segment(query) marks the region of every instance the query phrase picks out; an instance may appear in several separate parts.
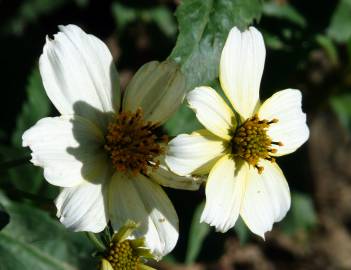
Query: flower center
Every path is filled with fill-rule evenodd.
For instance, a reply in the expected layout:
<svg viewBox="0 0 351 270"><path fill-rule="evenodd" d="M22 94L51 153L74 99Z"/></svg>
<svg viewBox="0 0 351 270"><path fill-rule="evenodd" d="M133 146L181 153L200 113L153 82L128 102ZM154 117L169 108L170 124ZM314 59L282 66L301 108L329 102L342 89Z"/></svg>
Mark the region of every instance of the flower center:
<svg viewBox="0 0 351 270"><path fill-rule="evenodd" d="M126 240L119 243L113 242L110 243L110 246L106 255L105 259L107 259L110 263L113 268L113 269L118 270L122 269L125 270L136 270L138 265L140 262L140 256L136 255L131 244L131 240Z"/></svg>
<svg viewBox="0 0 351 270"><path fill-rule="evenodd" d="M267 130L270 125L278 122L278 119L274 119L270 121L266 120L260 120L257 115L256 115L244 122L241 126L237 128L233 137L231 141L231 148L233 156L242 158L257 169L260 174L264 168L258 165L259 160L260 158L275 162L275 159L270 155L278 150L271 147L274 145L282 146L283 144L280 142L273 142L267 134Z"/></svg>
<svg viewBox="0 0 351 270"><path fill-rule="evenodd" d="M167 136L157 136L156 131L160 124L144 120L143 114L141 109L138 109L135 113L127 112L122 112L116 115L115 117L108 126L108 130L104 147L108 153L113 165L117 171L122 172L130 171L135 175L139 173L148 173L148 168L158 169L159 161L155 159L160 155L164 153L165 149L160 144L161 141L167 141Z"/></svg>

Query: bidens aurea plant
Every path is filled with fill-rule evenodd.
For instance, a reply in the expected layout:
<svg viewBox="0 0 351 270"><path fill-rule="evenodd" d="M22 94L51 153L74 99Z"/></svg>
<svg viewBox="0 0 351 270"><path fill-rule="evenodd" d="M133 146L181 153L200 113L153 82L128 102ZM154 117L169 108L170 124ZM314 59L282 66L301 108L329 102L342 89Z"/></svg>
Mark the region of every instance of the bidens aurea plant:
<svg viewBox="0 0 351 270"><path fill-rule="evenodd" d="M75 25L59 26L60 32L54 35L54 39L47 38L39 63L41 76L47 95L62 116L43 118L23 134L23 146L29 146L32 151L32 164L43 167L45 179L50 183L63 188L56 200L57 214L63 224L74 231L101 232L109 221L116 232L129 220L133 220L141 225L131 233L135 237L145 236L145 244L158 259L173 249L178 239L178 217L172 204L160 185L184 189L197 189L199 184L189 177L180 177L169 171L163 161L166 148L166 138L160 134L159 128L177 109L185 95L185 84L183 76L174 62L150 62L139 69L125 90L123 97L119 87L118 75L113 63L112 55L105 44L93 35L88 35Z"/></svg>
<svg viewBox="0 0 351 270"><path fill-rule="evenodd" d="M259 97L259 89L265 61L265 46L261 33L253 27L243 32L234 27L230 32L221 55L219 76L222 89L230 102L229 107L218 93L210 87L197 87L187 95L187 101L196 114L197 119L207 129L199 130L189 135L183 133L170 141L166 161L171 170L180 175L197 174L209 174L206 186L206 203L200 220L216 227L218 231L225 232L236 224L239 214L250 230L254 233L264 238L264 234L271 229L274 222L278 222L286 215L291 203L289 188L283 173L275 161L275 157L285 155L293 152L303 144L309 137L309 130L306 124L306 117L301 108L301 94L299 90L289 89L277 92L272 97L261 103Z"/></svg>

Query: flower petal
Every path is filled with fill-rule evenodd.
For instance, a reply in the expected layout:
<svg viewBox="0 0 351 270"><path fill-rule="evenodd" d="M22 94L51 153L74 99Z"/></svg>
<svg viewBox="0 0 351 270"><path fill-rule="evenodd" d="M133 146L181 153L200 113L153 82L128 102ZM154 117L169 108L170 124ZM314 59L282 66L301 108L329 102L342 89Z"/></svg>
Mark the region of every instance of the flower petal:
<svg viewBox="0 0 351 270"><path fill-rule="evenodd" d="M258 113L259 118L269 120L278 119L278 122L270 125L267 133L273 141L282 142L283 146L277 146L277 152L272 155L279 156L288 154L293 152L309 139L309 130L306 121L306 116L302 111L301 103L302 97L300 90L288 89L287 90L283 90L276 93L270 98L265 101L261 106Z"/></svg>
<svg viewBox="0 0 351 270"><path fill-rule="evenodd" d="M229 34L222 52L220 63L220 79L221 85L226 95L236 110L241 116L244 119L251 117L257 108L259 101L259 91L261 79L264 67L265 57L266 53L263 38L260 32L252 26L247 31L241 32L238 28L234 27Z"/></svg>
<svg viewBox="0 0 351 270"><path fill-rule="evenodd" d="M95 36L87 34L77 26L73 25L59 26L60 32L54 35L54 40L47 38L39 63L40 71L45 89L49 98L61 114L77 114L92 120L97 124L101 123L102 119L99 113L106 112L119 111L120 96L118 78L111 54L105 44Z"/></svg>
<svg viewBox="0 0 351 270"><path fill-rule="evenodd" d="M169 170L169 169L166 165L163 156L160 162L161 162L158 169L155 171L151 171L149 175L152 180L161 185L167 187L176 188L174 189L194 190L198 190L202 182L201 178L197 178L190 176L180 176L175 174Z"/></svg>
<svg viewBox="0 0 351 270"><path fill-rule="evenodd" d="M241 206L241 202L244 191L247 172L248 171L246 163L242 163L237 166L234 161L229 155L224 155L216 164L210 172L206 186L206 202L204 210L201 216L201 222L205 222L213 226L215 226L217 231L224 232L228 231L229 229L233 227L239 215L239 211Z"/></svg>
<svg viewBox="0 0 351 270"><path fill-rule="evenodd" d="M190 174L204 166L208 163L220 156L224 153L226 148L225 143L219 138L206 130L200 130L190 135L184 134L179 135L168 143L169 148L166 154L165 160L170 169L177 174L184 176Z"/></svg>
<svg viewBox="0 0 351 270"><path fill-rule="evenodd" d="M109 261L103 258L102 257L100 264L100 269L103 270L114 270L112 266Z"/></svg>
<svg viewBox="0 0 351 270"><path fill-rule="evenodd" d="M102 133L95 125L88 120L78 116L60 116L62 117L44 118L39 121L31 128L26 131L22 136L23 146L29 146L32 151L32 163L43 168L45 179L51 184L64 187L72 187L79 184L83 180L94 182L103 182L109 169L107 157L102 148L104 140Z"/></svg>
<svg viewBox="0 0 351 270"><path fill-rule="evenodd" d="M107 205L105 202L105 196L103 193L103 185L85 182L75 187L69 188L64 188L56 199L55 202L57 209L57 215L60 219L60 222L66 227L75 231L90 231L96 233L101 232L106 227L108 219L107 212Z"/></svg>
<svg viewBox="0 0 351 270"><path fill-rule="evenodd" d="M187 95L187 100L190 106L194 111L198 120L203 125L210 131L214 134L226 140L230 140L230 132L233 126L234 118L234 114L229 107L216 91L209 87L198 87L193 90Z"/></svg>
<svg viewBox="0 0 351 270"><path fill-rule="evenodd" d="M178 108L184 99L186 88L184 75L181 72L179 66L175 62L167 60L167 61L160 63L156 61L149 62L141 67L133 77L126 90L123 105L123 111L136 111L140 106L143 110L145 119L154 122L164 123Z"/></svg>
<svg viewBox="0 0 351 270"><path fill-rule="evenodd" d="M140 224L139 228L133 233L136 238L144 236L148 247L156 257L160 258L171 251L176 244L178 237L178 218L174 208L171 202L161 187L144 176L139 174L137 177L129 177L124 174L116 174L112 178L109 190L109 196L110 218L114 229L117 230L124 225L127 220L132 220Z"/></svg>
<svg viewBox="0 0 351 270"><path fill-rule="evenodd" d="M252 166L250 166L246 184L246 188L242 203L240 214L246 224L252 232L264 238L264 234L272 229L273 223L283 219L290 207L291 199L288 185L282 171L276 163L272 163L266 160L262 160L259 164L264 167L263 173L259 174L257 169Z"/></svg>

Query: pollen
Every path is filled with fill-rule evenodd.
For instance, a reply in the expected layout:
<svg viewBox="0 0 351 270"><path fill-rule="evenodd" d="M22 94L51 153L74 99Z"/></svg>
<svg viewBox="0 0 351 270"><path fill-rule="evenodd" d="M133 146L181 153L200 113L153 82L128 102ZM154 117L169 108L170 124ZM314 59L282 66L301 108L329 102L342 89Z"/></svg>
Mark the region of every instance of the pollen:
<svg viewBox="0 0 351 270"><path fill-rule="evenodd" d="M258 165L259 159L265 159L275 163L275 159L270 154L276 153L277 149L272 147L276 146L280 146L284 145L280 142L275 142L268 136L267 131L270 125L278 122L278 119L269 120L260 120L257 115L247 120L240 126L237 128L231 141L231 147L232 153L234 157L238 157L244 160L257 169L259 173L262 173L264 168Z"/></svg>
<svg viewBox="0 0 351 270"><path fill-rule="evenodd" d="M126 240L118 243L116 242L111 242L109 248L106 253L105 258L105 259L109 261L111 265L114 270L137 270L140 262L140 257L136 254L135 253L130 240Z"/></svg>
<svg viewBox="0 0 351 270"><path fill-rule="evenodd" d="M141 173L147 174L149 169L157 169L159 165L157 158L166 151L160 142L167 142L167 136L158 136L156 131L159 126L159 123L154 123L149 121L145 121L142 110L138 109L135 113L127 112L122 112L116 115L113 120L109 123L104 147L108 154L115 169L120 172L130 172L134 175Z"/></svg>

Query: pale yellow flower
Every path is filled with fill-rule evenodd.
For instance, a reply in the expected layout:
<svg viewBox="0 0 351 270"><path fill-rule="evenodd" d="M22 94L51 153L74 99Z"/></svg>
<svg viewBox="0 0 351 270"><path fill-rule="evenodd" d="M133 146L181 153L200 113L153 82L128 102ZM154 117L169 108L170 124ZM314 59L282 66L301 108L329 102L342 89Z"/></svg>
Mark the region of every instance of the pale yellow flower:
<svg viewBox="0 0 351 270"><path fill-rule="evenodd" d="M309 138L309 130L306 124L306 117L301 108L301 94L299 90L288 89L275 93L272 97L261 103L259 99L259 89L265 61L265 47L261 33L253 27L243 32L234 27L230 32L222 52L220 64L220 82L225 94L235 111L229 106L217 92L209 87L197 87L187 95L187 99L197 118L206 129L197 131L190 135L184 134L179 135L169 143L169 150L166 156L166 162L172 171L180 175L209 173L206 185L206 204L200 220L216 227L218 231L224 232L234 226L239 214L252 232L263 237L265 232L271 230L273 223L281 220L286 214L290 206L290 194L288 185L280 168L275 162L275 157L285 155L293 152Z"/></svg>

